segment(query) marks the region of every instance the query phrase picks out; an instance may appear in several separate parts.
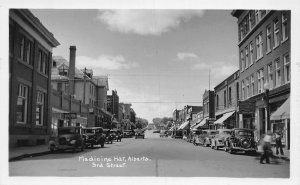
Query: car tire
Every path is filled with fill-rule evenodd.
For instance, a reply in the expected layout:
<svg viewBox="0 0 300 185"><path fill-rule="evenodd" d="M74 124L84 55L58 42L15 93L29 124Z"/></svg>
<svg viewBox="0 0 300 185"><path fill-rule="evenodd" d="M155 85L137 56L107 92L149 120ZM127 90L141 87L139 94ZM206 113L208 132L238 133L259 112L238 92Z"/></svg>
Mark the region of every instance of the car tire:
<svg viewBox="0 0 300 185"><path fill-rule="evenodd" d="M49 148L50 150L50 152L54 152L55 151L55 147L52 143Z"/></svg>
<svg viewBox="0 0 300 185"><path fill-rule="evenodd" d="M234 152L233 147L232 149L232 144L230 142L229 145L228 152L231 154L235 153Z"/></svg>

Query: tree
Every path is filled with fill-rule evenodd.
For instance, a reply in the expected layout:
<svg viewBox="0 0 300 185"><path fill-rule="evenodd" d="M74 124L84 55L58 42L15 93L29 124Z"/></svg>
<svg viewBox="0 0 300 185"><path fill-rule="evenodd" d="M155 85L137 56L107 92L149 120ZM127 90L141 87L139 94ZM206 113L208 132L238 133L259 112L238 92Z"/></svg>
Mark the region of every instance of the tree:
<svg viewBox="0 0 300 185"><path fill-rule="evenodd" d="M146 128L148 124L148 120L146 119L137 117L136 120L136 128L143 129L141 128Z"/></svg>

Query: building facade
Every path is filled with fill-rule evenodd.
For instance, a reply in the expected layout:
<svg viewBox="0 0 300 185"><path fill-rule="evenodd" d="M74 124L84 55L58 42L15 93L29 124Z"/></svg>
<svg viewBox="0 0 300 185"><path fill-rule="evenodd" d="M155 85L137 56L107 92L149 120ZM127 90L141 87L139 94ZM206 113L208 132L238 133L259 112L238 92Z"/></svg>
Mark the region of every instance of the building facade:
<svg viewBox="0 0 300 185"><path fill-rule="evenodd" d="M216 120L214 123L216 129L219 128L229 128L227 129L235 128L239 127L238 122L238 115L237 111L239 95L239 70L235 72L219 84L215 86L214 90L215 94L215 114Z"/></svg>
<svg viewBox="0 0 300 185"><path fill-rule="evenodd" d="M199 127L202 128L214 128L213 123L215 120L215 107L214 99L215 101L214 95L214 91L209 90L205 90L205 91L203 95L203 120L199 123Z"/></svg>
<svg viewBox="0 0 300 185"><path fill-rule="evenodd" d="M95 127L112 128L112 114L107 111L107 102L108 80L107 76L93 76L93 70L84 68L85 69L79 70L76 66L76 46L70 46L70 59L69 61L59 56L53 57L52 78L52 85L53 89L71 97L71 98L75 99L88 106L88 113L87 115L88 119L87 127ZM75 112L70 112L71 114L75 114Z"/></svg>
<svg viewBox="0 0 300 185"><path fill-rule="evenodd" d="M231 14L238 19L238 36L240 79L240 88L239 117L240 127L255 129L258 138L268 131L274 131L279 127L283 130L285 142L288 144L289 136L289 122L281 123L281 125L271 124L270 119L270 115L274 112L287 100L290 95L290 56L291 34L290 36L291 11L259 10L234 10Z"/></svg>
<svg viewBox="0 0 300 185"><path fill-rule="evenodd" d="M59 42L54 37L52 33L48 31L34 15L28 9L11 9L9 12L9 95L9 146L11 147L28 145L43 144L48 141L51 130L51 108L50 104L51 88L51 71L52 49L58 46Z"/></svg>

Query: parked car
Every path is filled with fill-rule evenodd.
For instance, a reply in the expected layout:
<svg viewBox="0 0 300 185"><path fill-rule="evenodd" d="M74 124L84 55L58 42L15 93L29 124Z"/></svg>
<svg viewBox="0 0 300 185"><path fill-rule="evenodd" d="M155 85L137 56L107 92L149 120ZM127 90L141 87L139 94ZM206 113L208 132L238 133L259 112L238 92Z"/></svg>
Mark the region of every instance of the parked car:
<svg viewBox="0 0 300 185"><path fill-rule="evenodd" d="M113 142L113 138L115 137L111 134L111 130L109 129L103 129L103 130L105 137L105 141L108 145L109 143L112 144Z"/></svg>
<svg viewBox="0 0 300 185"><path fill-rule="evenodd" d="M217 129L218 133L211 139L211 148L218 150L220 148L222 148L226 145L224 145L226 138L230 136L231 129Z"/></svg>
<svg viewBox="0 0 300 185"><path fill-rule="evenodd" d="M201 130L199 135L196 139L195 141L196 145L202 145L208 147L206 146L210 146L211 142L211 139L219 132L216 130Z"/></svg>
<svg viewBox="0 0 300 185"><path fill-rule="evenodd" d="M176 139L178 138L183 139L183 131L181 130L177 130L175 131L174 132L174 133L172 137Z"/></svg>
<svg viewBox="0 0 300 185"><path fill-rule="evenodd" d="M143 138L144 140L145 136L144 130L138 129L136 130L135 131L135 139L139 138Z"/></svg>
<svg viewBox="0 0 300 185"><path fill-rule="evenodd" d="M127 130L123 131L123 137L126 138L131 138L133 136L133 132L130 130Z"/></svg>
<svg viewBox="0 0 300 185"><path fill-rule="evenodd" d="M78 149L80 149L82 151L84 150L85 146L84 138L83 137L82 132L82 128L80 127L58 127L58 132L57 136L51 137L49 143L49 147L50 151L53 151L57 149L60 150L73 150L74 152Z"/></svg>
<svg viewBox="0 0 300 185"><path fill-rule="evenodd" d="M113 140L116 140L117 142L120 141L121 143L122 135L121 131L117 130L111 130L111 132Z"/></svg>
<svg viewBox="0 0 300 185"><path fill-rule="evenodd" d="M87 128L83 128L82 131L86 138L85 139L86 146L90 146L92 149L94 146L95 145L100 145L102 149L104 147L105 139L105 134L103 132L103 128L101 127L85 127Z"/></svg>
<svg viewBox="0 0 300 185"><path fill-rule="evenodd" d="M191 132L192 132L191 137L191 141L194 145L198 145L196 143L196 140L199 136L201 132L201 130L192 130Z"/></svg>
<svg viewBox="0 0 300 185"><path fill-rule="evenodd" d="M161 130L160 133L160 137L168 137L167 132L166 130Z"/></svg>
<svg viewBox="0 0 300 185"><path fill-rule="evenodd" d="M225 143L225 151L231 153L237 152L239 151L243 151L246 153L256 153L257 147L257 143L256 143L254 138L254 134L253 130L249 129L241 128L235 128L230 132L230 136L226 138Z"/></svg>

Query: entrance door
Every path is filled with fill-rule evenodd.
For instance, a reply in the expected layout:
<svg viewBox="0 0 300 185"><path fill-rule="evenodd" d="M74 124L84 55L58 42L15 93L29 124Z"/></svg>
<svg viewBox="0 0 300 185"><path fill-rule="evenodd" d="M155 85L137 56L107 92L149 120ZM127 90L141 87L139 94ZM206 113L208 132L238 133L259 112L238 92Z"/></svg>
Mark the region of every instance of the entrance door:
<svg viewBox="0 0 300 185"><path fill-rule="evenodd" d="M259 133L261 137L263 134L265 134L265 128L266 130L265 125L266 117L265 110L264 108L260 108L259 111L259 123L260 133Z"/></svg>

